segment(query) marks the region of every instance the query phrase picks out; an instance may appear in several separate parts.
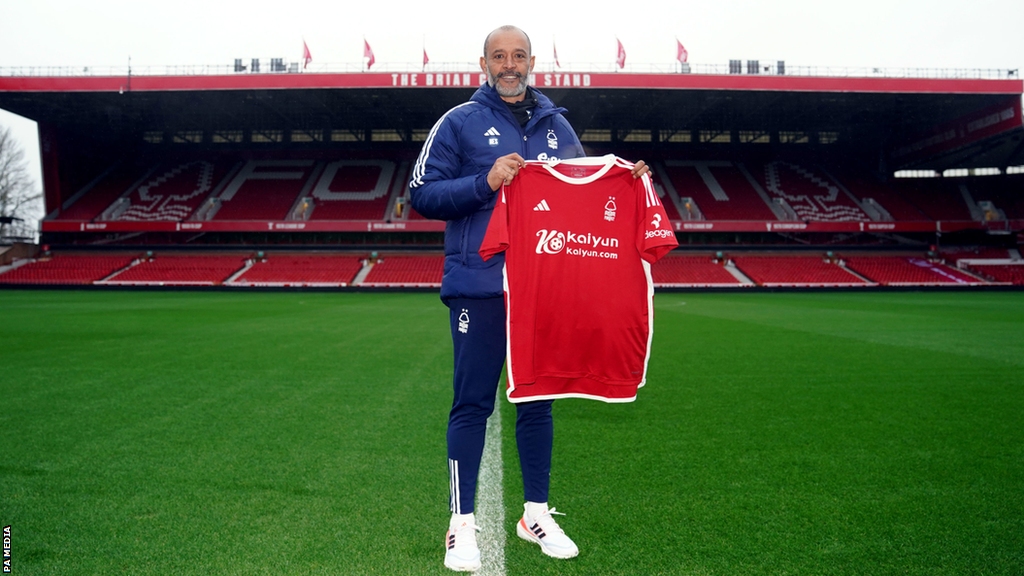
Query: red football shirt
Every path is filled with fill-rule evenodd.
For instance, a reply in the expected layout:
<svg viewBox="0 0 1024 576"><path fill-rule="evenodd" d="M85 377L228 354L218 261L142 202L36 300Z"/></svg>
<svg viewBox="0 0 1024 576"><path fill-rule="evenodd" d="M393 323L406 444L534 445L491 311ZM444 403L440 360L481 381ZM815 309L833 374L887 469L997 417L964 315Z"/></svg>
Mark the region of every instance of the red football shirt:
<svg viewBox="0 0 1024 576"><path fill-rule="evenodd" d="M649 266L678 245L659 197L647 176L635 180L630 172L633 164L612 155L603 157L568 160L553 164L529 160L510 184L503 188L479 252L485 260L504 250L508 385L507 397L513 402L573 397L625 403L635 399L637 388L644 385L653 329L653 285Z"/></svg>

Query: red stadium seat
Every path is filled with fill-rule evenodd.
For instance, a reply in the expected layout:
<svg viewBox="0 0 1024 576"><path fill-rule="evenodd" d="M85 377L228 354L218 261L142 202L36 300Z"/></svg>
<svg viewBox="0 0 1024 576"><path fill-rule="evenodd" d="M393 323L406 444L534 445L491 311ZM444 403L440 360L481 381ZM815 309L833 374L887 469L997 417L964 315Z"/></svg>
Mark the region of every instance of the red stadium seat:
<svg viewBox="0 0 1024 576"><path fill-rule="evenodd" d="M737 267L747 276L759 285L768 287L797 286L811 287L840 286L867 286L871 285L837 264L826 260L820 257L808 256L797 257L793 256L738 256L733 258Z"/></svg>
<svg viewBox="0 0 1024 576"><path fill-rule="evenodd" d="M34 261L0 274L0 283L25 284L91 284L108 276L114 272L130 265L136 256L96 256L60 255Z"/></svg>
<svg viewBox="0 0 1024 576"><path fill-rule="evenodd" d="M327 168L332 174L329 181L325 177L312 192L315 205L309 220L384 220L389 216L386 212L389 203L391 191L397 180L404 183L408 169L397 170L394 162L382 160L349 160L330 163Z"/></svg>
<svg viewBox="0 0 1024 576"><path fill-rule="evenodd" d="M429 255L431 256L387 256L373 266L366 278L361 285L366 286L398 286L421 287L439 287L443 276L444 256Z"/></svg>
<svg viewBox="0 0 1024 576"><path fill-rule="evenodd" d="M149 285L214 285L221 284L245 265L245 259L240 256L192 256L158 255L115 275L102 283L107 284Z"/></svg>
<svg viewBox="0 0 1024 576"><path fill-rule="evenodd" d="M206 160L167 162L163 163L141 180L138 187L124 198L125 205L123 209L116 210L116 215L111 219L125 221L181 221L187 219L213 191L216 186L227 174L234 162L224 160L217 162Z"/></svg>
<svg viewBox="0 0 1024 576"><path fill-rule="evenodd" d="M941 221L968 221L972 219L970 212L965 202L961 191L956 183L951 183L935 178L894 180L893 185L900 195L915 206L932 220Z"/></svg>
<svg viewBox="0 0 1024 576"><path fill-rule="evenodd" d="M139 166L129 163L124 163L117 166L91 188L55 217L59 220L92 221L96 218L148 171L149 167L145 166Z"/></svg>
<svg viewBox="0 0 1024 576"><path fill-rule="evenodd" d="M973 264L969 266L970 269L976 271L982 275L992 279L996 282L1003 283L1007 283L1019 286L1024 286L1024 262L1015 264L985 265Z"/></svg>
<svg viewBox="0 0 1024 576"><path fill-rule="evenodd" d="M985 283L959 270L920 258L908 257L863 257L859 256L845 259L847 267L861 275L881 284L892 286L908 285L933 286L968 285Z"/></svg>
<svg viewBox="0 0 1024 576"><path fill-rule="evenodd" d="M776 216L738 168L730 163L687 163L666 161L669 179L681 199L688 197L693 198L706 220L739 220L772 221L777 220ZM721 191L711 191L705 176L709 176L720 186ZM700 170L707 170L703 177Z"/></svg>
<svg viewBox="0 0 1024 576"><path fill-rule="evenodd" d="M712 256L674 256L670 254L652 265L651 269L652 279L656 287L739 287L744 285L720 263L713 262Z"/></svg>
<svg viewBox="0 0 1024 576"><path fill-rule="evenodd" d="M750 170L770 197L782 199L786 201L800 220L826 222L871 221L870 217L864 213L852 198L845 192L823 171L810 165L803 165L792 162L775 161L767 163L751 166Z"/></svg>
<svg viewBox="0 0 1024 576"><path fill-rule="evenodd" d="M253 265L230 284L242 286L346 286L350 284L363 266L361 257L355 256L319 255L278 255L274 254L263 261L257 261Z"/></svg>
<svg viewBox="0 0 1024 576"><path fill-rule="evenodd" d="M220 195L221 207L213 216L213 220L256 220L283 221L288 219L290 210L297 200L300 192L312 173L315 163L311 160L251 160L234 176Z"/></svg>
<svg viewBox="0 0 1024 576"><path fill-rule="evenodd" d="M857 172L853 170L841 170L835 174L847 188L853 194L861 201L872 199L892 217L894 221L927 221L931 219L923 212L896 191L891 184L879 182L866 172Z"/></svg>

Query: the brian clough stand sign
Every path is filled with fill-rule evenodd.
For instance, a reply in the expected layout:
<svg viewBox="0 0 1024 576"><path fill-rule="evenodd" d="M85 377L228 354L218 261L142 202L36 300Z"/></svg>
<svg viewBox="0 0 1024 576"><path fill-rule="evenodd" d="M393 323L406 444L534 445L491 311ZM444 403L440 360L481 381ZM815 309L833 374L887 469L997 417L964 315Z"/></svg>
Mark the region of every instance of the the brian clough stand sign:
<svg viewBox="0 0 1024 576"><path fill-rule="evenodd" d="M463 87L483 85L486 81L486 75L482 73L391 73L391 86L396 87ZM592 75L585 73L545 73L543 74L530 74L529 85L541 87L592 87Z"/></svg>

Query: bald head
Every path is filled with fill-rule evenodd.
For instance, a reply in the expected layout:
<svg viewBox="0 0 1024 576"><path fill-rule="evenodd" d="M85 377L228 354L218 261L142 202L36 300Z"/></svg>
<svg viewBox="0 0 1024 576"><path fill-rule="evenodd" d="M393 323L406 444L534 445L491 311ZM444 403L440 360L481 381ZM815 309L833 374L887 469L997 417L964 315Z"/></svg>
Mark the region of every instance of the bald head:
<svg viewBox="0 0 1024 576"><path fill-rule="evenodd" d="M508 25L504 25L492 31L485 39L483 50L483 55L486 59L488 55L488 49L492 36L498 34L511 33L520 34L525 39L528 52L527 57L532 56L532 44L527 34L516 26Z"/></svg>

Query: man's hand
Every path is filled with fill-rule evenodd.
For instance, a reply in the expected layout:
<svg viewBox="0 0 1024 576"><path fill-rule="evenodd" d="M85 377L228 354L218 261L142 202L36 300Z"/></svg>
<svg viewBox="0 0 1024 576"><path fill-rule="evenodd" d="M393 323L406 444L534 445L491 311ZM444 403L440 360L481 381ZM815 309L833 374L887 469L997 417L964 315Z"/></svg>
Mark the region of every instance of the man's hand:
<svg viewBox="0 0 1024 576"><path fill-rule="evenodd" d="M517 152L498 158L495 162L487 175L487 183L493 191L497 191L503 184L508 184L515 176L525 161Z"/></svg>
<svg viewBox="0 0 1024 576"><path fill-rule="evenodd" d="M645 174L650 173L650 170L643 160L638 160L634 165L631 171L632 176L636 179L641 177Z"/></svg>

